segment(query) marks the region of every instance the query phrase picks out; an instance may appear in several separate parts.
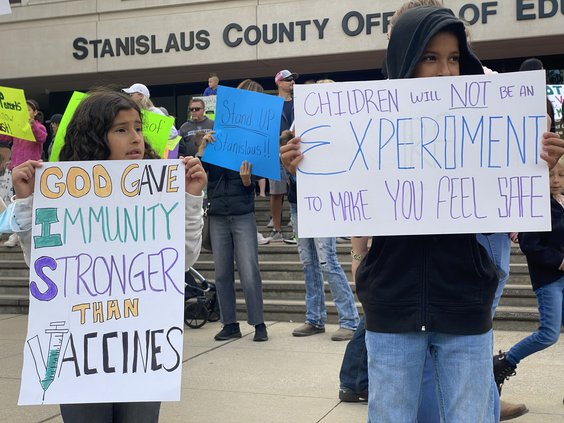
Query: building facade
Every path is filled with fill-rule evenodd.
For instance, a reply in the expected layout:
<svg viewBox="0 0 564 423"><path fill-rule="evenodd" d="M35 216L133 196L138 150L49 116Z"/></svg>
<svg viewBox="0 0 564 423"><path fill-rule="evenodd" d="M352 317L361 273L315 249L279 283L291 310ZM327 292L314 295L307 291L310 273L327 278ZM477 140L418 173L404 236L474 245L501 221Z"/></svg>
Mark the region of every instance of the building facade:
<svg viewBox="0 0 564 423"><path fill-rule="evenodd" d="M402 1L388 0L352 0L333 2L322 0L17 0L11 0L12 15L0 16L0 38L3 49L0 85L23 88L28 98L37 98L48 113L62 112L71 92L109 84L126 87L137 81L149 86L153 98L183 121L188 97L203 92L210 72L217 73L224 85L233 85L245 78L255 78L268 89L274 89L273 75L282 68L302 74L300 81L328 77L341 80L382 79L380 71L385 52L390 18ZM479 57L491 68L498 71L517 70L520 62L529 57L539 57L557 80L564 67L564 0L445 0L444 4L469 23L472 43Z"/></svg>

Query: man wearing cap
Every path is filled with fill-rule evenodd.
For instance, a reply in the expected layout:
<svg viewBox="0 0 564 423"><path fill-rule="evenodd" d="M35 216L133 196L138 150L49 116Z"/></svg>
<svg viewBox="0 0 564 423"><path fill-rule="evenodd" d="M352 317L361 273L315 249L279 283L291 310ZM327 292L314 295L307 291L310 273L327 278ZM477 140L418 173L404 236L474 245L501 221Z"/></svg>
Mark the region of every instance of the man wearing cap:
<svg viewBox="0 0 564 423"><path fill-rule="evenodd" d="M128 94L130 94L131 98L135 101L139 103L141 101L142 101L143 96L147 98L148 100L150 97L150 93L148 89L144 84L139 83L135 83L128 88L124 88L123 91Z"/></svg>
<svg viewBox="0 0 564 423"><path fill-rule="evenodd" d="M122 91L130 95L131 99L137 103L141 109L147 110L154 113L164 116L168 116L164 112L154 105L150 99L150 93L148 88L143 84L139 83L135 83L128 88L122 89ZM178 133L176 127L173 125L171 128L168 139L173 139L177 137Z"/></svg>
<svg viewBox="0 0 564 423"><path fill-rule="evenodd" d="M214 122L205 115L205 106L204 101L200 98L193 98L189 104L189 111L190 119L181 126L179 130L179 134L182 138L179 144L179 156L196 156L203 136L206 133L213 130Z"/></svg>
<svg viewBox="0 0 564 423"><path fill-rule="evenodd" d="M283 241L281 229L283 198L287 191L287 176L281 164L280 167L280 181L269 179L270 193L270 205L273 229L269 237L270 241L278 242ZM282 70L275 75L275 82L278 88L278 96L284 98L283 110L282 110L280 130L281 134L285 130L289 130L293 123L294 119L294 112L293 89L295 82L299 75L288 70Z"/></svg>

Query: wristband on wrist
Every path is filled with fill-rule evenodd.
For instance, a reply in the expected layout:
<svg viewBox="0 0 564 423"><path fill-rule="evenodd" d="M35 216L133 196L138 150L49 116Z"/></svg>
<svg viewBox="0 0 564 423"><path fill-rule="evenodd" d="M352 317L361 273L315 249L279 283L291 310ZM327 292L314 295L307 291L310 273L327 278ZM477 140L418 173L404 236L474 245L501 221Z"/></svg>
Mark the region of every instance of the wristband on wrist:
<svg viewBox="0 0 564 423"><path fill-rule="evenodd" d="M351 249L350 254L353 260L361 262L363 258L363 255L361 254L356 253L353 249Z"/></svg>

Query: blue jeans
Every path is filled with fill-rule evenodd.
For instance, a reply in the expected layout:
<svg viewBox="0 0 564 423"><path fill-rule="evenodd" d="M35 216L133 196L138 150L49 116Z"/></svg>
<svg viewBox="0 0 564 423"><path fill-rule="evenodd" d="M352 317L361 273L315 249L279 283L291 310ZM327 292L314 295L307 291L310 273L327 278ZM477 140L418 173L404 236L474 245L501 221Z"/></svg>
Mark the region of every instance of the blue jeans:
<svg viewBox="0 0 564 423"><path fill-rule="evenodd" d="M456 335L428 332L418 332L395 334L366 331L366 343L368 354L369 388L368 423L416 422L421 395L421 384L426 358L429 352L434 365L440 417L442 422L449 423L472 422L489 423L494 422L494 393L495 387L491 382L493 370L492 361L493 336L491 330L481 335Z"/></svg>
<svg viewBox="0 0 564 423"><path fill-rule="evenodd" d="M124 403L100 403L78 404L60 404L61 415L64 423L80 423L84 422L95 423L158 423L161 402L126 402Z"/></svg>
<svg viewBox="0 0 564 423"><path fill-rule="evenodd" d="M477 234L476 236L479 243L486 249L492 260L496 265L499 273L499 280L492 307L492 320L501 297L506 283L509 277L510 253L511 242L507 233L496 233L491 235Z"/></svg>
<svg viewBox="0 0 564 423"><path fill-rule="evenodd" d="M324 287L324 276L326 276L330 287L339 318L339 326L348 329L356 330L359 322L359 317L353 294L345 274L337 258L335 238L298 238L297 244L300 259L303 265L306 293L306 323L319 328L324 327L327 317ZM290 202L292 225L297 234L297 205Z"/></svg>
<svg viewBox="0 0 564 423"><path fill-rule="evenodd" d="M564 324L564 276L556 281L535 290L538 302L539 318L540 322L538 330L529 336L520 341L509 350L507 354L508 361L516 366L521 360L530 355L549 347L558 341L560 333L560 329Z"/></svg>
<svg viewBox="0 0 564 423"><path fill-rule="evenodd" d="M367 357L367 353L365 341L365 317L363 316L360 320L356 331L352 338L347 345L343 359L339 375L340 383L340 387L349 389L358 394L368 390L368 380Z"/></svg>
<svg viewBox="0 0 564 423"><path fill-rule="evenodd" d="M262 284L258 260L258 251L256 221L254 212L242 215L226 216L209 216L210 234L213 247L213 255L215 270L215 281L220 309L221 320L224 325L237 323L236 308L235 279L234 259L236 261L247 310L247 322L253 326L264 323Z"/></svg>
<svg viewBox="0 0 564 423"><path fill-rule="evenodd" d="M499 279L497 288L492 306L492 320L503 292L506 283L509 277L510 255L510 248L511 244L510 239L507 233L495 233L490 235L478 234L476 235L478 242L484 247L495 264L499 273ZM433 377L434 369L433 362L428 360L424 369L422 401L418 416L418 423L433 423L438 421L439 417L439 409L436 394L436 385ZM499 423L500 411L500 400L498 391L494 388L494 413L495 421ZM495 381L492 374L492 383L495 387Z"/></svg>

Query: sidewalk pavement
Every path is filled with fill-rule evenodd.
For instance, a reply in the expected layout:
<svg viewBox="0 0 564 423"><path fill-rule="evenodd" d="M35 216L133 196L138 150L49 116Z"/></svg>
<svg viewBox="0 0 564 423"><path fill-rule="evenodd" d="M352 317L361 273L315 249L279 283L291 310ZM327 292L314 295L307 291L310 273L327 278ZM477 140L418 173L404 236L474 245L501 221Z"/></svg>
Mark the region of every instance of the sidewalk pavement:
<svg viewBox="0 0 564 423"><path fill-rule="evenodd" d="M184 362L181 401L162 404L160 423L188 423L213 422L238 423L365 423L367 408L366 404L341 403L338 399L338 374L346 343L330 341L331 333L338 327L328 324L326 333L304 338L291 337L291 331L299 324L286 322L267 322L270 341L262 343L252 342L253 328L242 323L243 338L225 342L214 341L213 336L222 326L218 323L209 323L197 330L186 328L184 346ZM528 414L514 421L520 423L555 423L564 421L564 341L530 358L520 365L518 374L504 386L504 399L511 402L525 402L530 410ZM17 406L22 362L22 352L27 323L27 315L0 315L0 422L7 423L47 422L51 423L62 422L58 406ZM529 333L500 331L496 335L496 348L506 349Z"/></svg>

